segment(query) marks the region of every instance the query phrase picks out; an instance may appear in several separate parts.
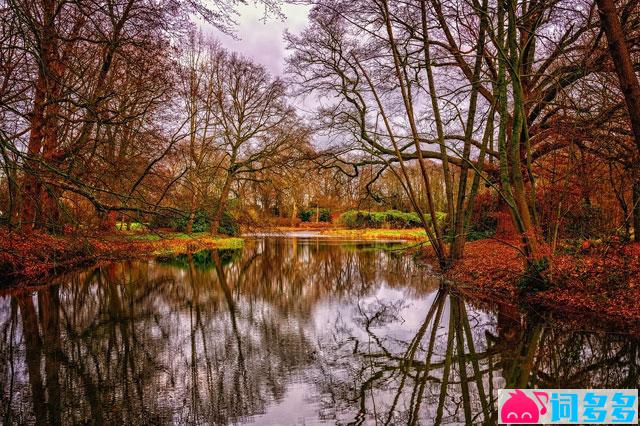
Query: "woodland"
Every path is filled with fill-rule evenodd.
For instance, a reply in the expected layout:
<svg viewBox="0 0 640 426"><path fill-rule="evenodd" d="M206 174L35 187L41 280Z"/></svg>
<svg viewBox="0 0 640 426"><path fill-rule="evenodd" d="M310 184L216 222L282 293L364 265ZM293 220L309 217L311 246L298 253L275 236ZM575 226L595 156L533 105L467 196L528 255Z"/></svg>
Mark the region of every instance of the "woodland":
<svg viewBox="0 0 640 426"><path fill-rule="evenodd" d="M282 76L272 75L264 66L218 42L210 29L233 35L241 0L0 0L0 276L37 279L54 270L104 258L119 258L162 250L190 251L218 244L241 244L240 235L263 230L313 229L319 232L405 238L416 242L411 252L461 283L504 295L541 293L538 302L591 309L639 319L640 220L640 2L633 0L304 0L310 11L303 31L285 33L286 65ZM282 19L284 2L264 0L254 5L264 11L265 21Z"/></svg>

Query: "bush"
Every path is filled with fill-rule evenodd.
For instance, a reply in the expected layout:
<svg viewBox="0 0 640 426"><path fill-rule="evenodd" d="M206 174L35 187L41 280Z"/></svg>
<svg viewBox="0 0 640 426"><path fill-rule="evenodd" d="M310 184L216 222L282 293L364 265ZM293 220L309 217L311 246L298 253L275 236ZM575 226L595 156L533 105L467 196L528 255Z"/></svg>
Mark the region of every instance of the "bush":
<svg viewBox="0 0 640 426"><path fill-rule="evenodd" d="M183 214L164 215L154 215L151 222L152 228L170 228L179 232L186 232L189 218L187 213ZM239 234L240 230L239 224L236 218L230 212L225 211L222 215L218 232L226 235L235 236ZM196 211L192 227L192 232L196 233L203 232L208 232L210 229L209 213L204 209L200 209Z"/></svg>
<svg viewBox="0 0 640 426"><path fill-rule="evenodd" d="M421 227L422 223L419 217L416 213L407 213L395 210L391 210L383 212L373 212L365 211L351 210L342 214L339 219L342 224L351 229L376 228L404 229ZM439 222L444 220L445 214L440 212L437 214ZM427 218L427 224L431 220Z"/></svg>
<svg viewBox="0 0 640 426"><path fill-rule="evenodd" d="M195 212L195 215L192 228L192 232L205 232L209 230L209 220L207 212L201 209ZM170 227L180 232L186 232L189 218L186 214L184 215L176 216L172 219L170 223Z"/></svg>
<svg viewBox="0 0 640 426"><path fill-rule="evenodd" d="M303 222L309 222L314 214L313 210L300 210L298 213L298 218Z"/></svg>
<svg viewBox="0 0 640 426"><path fill-rule="evenodd" d="M115 229L121 231L125 231L140 232L145 230L147 226L143 223L139 222L116 222Z"/></svg>
<svg viewBox="0 0 640 426"><path fill-rule="evenodd" d="M319 221L322 222L331 222L331 213L329 209L323 208L324 209L320 209L319 216Z"/></svg>
<svg viewBox="0 0 640 426"><path fill-rule="evenodd" d="M237 220L232 214L227 211L225 211L222 216L220 222L218 229L219 233L231 236L237 236L240 232L240 228Z"/></svg>

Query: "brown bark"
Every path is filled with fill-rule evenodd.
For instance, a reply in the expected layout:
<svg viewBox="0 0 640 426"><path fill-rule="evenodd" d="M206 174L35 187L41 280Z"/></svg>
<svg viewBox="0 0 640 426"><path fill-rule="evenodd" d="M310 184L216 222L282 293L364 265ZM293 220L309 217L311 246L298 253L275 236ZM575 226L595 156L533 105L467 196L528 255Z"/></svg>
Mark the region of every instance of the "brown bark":
<svg viewBox="0 0 640 426"><path fill-rule="evenodd" d="M636 176L633 181L632 186L633 220L634 241L640 242L640 177Z"/></svg>
<svg viewBox="0 0 640 426"><path fill-rule="evenodd" d="M42 186L39 178L40 168L38 164L42 151L46 128L46 114L48 93L50 85L49 72L52 60L54 24L53 18L55 5L53 1L47 0L42 3L43 9L43 20L40 32L40 43L38 47L40 52L38 73L35 84L33 109L30 115L30 131L27 151L29 157L26 164L26 173L24 179L24 185L21 218L22 225L29 228L35 227L39 221L40 201Z"/></svg>
<svg viewBox="0 0 640 426"><path fill-rule="evenodd" d="M219 199L218 204L215 208L210 223L210 232L213 236L219 234L219 228L222 216L226 208L227 203L233 177L230 173L226 179L221 192Z"/></svg>
<svg viewBox="0 0 640 426"><path fill-rule="evenodd" d="M185 232L188 234L192 234L193 230L193 226L195 214L196 213L192 210L189 215L189 217L187 223Z"/></svg>
<svg viewBox="0 0 640 426"><path fill-rule="evenodd" d="M36 79L33 108L30 121L31 126L28 147L29 158L27 161L21 219L22 225L30 228L50 225L58 222L58 213L57 198L52 190L48 190L42 183L43 174L47 172L41 166L40 162L46 163L56 157L58 138L58 121L59 107L56 102L61 92L60 83L62 75L62 65L59 59L55 37L55 16L56 2L52 0L43 0L42 5L43 16L40 31L38 75Z"/></svg>
<svg viewBox="0 0 640 426"><path fill-rule="evenodd" d="M626 42L622 26L616 9L614 0L596 0L601 19L601 24L606 34L610 52L628 112L637 151L636 165L640 158L640 83L634 69L634 65ZM638 203L640 196L640 184L635 176L633 184L633 217L634 237L635 241L640 241L640 207Z"/></svg>
<svg viewBox="0 0 640 426"><path fill-rule="evenodd" d="M34 106L31 114L30 127L31 127L28 145L28 158L25 164L25 172L23 188L21 215L21 224L25 227L33 228L35 224L37 215L38 201L41 190L40 182L37 177L38 169L38 158L40 155L42 147L44 123L45 97L45 83L42 75L36 80L34 99Z"/></svg>
<svg viewBox="0 0 640 426"><path fill-rule="evenodd" d="M633 134L638 151L640 154L640 86L626 42L622 26L618 17L618 13L615 6L614 0L596 0L601 18L601 24L606 34L609 46L609 49L625 100L629 115Z"/></svg>

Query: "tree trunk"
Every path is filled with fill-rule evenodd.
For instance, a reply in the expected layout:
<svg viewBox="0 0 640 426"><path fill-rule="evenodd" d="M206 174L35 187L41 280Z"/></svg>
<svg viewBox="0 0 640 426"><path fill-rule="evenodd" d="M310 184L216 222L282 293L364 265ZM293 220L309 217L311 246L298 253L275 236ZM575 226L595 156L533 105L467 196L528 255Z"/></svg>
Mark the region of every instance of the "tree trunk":
<svg viewBox="0 0 640 426"><path fill-rule="evenodd" d="M291 217L291 226L294 226L295 224L295 220L297 216L297 204L295 200L295 198L293 201Z"/></svg>
<svg viewBox="0 0 640 426"><path fill-rule="evenodd" d="M640 157L640 83L634 69L634 65L626 42L622 26L613 0L596 0L601 19L601 24L606 34L610 52L614 66L625 101L637 150L636 164ZM640 180L637 176L638 172L634 170L632 187L633 197L633 224L635 241L640 241L640 208L638 201L640 197Z"/></svg>
<svg viewBox="0 0 640 426"><path fill-rule="evenodd" d="M634 241L640 242L640 176L635 176L633 180L632 187L632 192L633 196L632 200L633 206L633 225Z"/></svg>
<svg viewBox="0 0 640 426"><path fill-rule="evenodd" d="M193 225L195 218L196 209L195 202L195 196L196 195L192 194L190 205L189 215L186 227L186 233L188 234L192 234L193 230Z"/></svg>
<svg viewBox="0 0 640 426"><path fill-rule="evenodd" d="M22 226L32 228L35 226L38 214L41 186L38 177L39 169L38 162L41 152L44 135L44 131L46 96L46 85L44 73L41 71L35 83L34 103L30 121L30 131L27 152L28 156L25 165L25 173L23 187L21 213L20 217Z"/></svg>
<svg viewBox="0 0 640 426"><path fill-rule="evenodd" d="M218 235L221 218L226 208L227 203L231 185L233 178L232 174L228 174L223 186L220 196L218 204L215 208L210 222L210 233L213 235Z"/></svg>
<svg viewBox="0 0 640 426"><path fill-rule="evenodd" d="M416 151L418 163L425 188L428 209L434 234L434 238L430 238L430 241L439 261L441 268L443 269L449 266L450 260L448 257L441 228L438 222L434 203L433 190L428 173L425 160L422 154L422 149L418 130L414 113L413 99L411 93L411 85L405 81L401 68L401 63L399 50L394 37L392 26L392 19L389 10L387 0L382 2L385 21L386 31L389 39L394 65L395 73L401 93L412 137ZM426 226L424 230L428 230Z"/></svg>
<svg viewBox="0 0 640 426"><path fill-rule="evenodd" d="M466 241L467 225L467 214L466 209L471 209L473 205L473 199L475 193L468 194L467 184L469 171L469 164L471 153L471 141L473 134L480 81L481 70L485 40L485 31L487 24L486 14L487 4L487 0L484 0L480 14L480 28L476 50L476 54L472 80L472 88L465 131L465 138L463 150L463 160L460 169L460 173L457 197L455 211L455 220L451 222L454 224L453 233L453 240L451 250L451 256L452 260L457 260L463 258L464 246ZM477 169L475 173L480 173Z"/></svg>
<svg viewBox="0 0 640 426"><path fill-rule="evenodd" d="M55 225L59 222L58 213L58 204L55 190L45 188L42 182L43 175L48 172L40 166L39 161L46 162L54 158L57 147L57 119L59 107L56 102L60 94L60 85L62 65L59 60L55 37L55 25L56 3L51 0L43 0L42 5L42 26L40 30L41 36L37 46L40 56L39 70L35 85L33 110L31 115L29 140L27 149L29 157L26 164L26 172L23 195L23 202L21 214L21 221L23 225L30 228L44 226L48 227Z"/></svg>
<svg viewBox="0 0 640 426"><path fill-rule="evenodd" d="M444 137L444 128L441 116L438 102L430 52L429 31L426 0L421 0L421 24L423 35L423 42L424 62L427 75L429 94L431 102L438 140L439 149L442 157L442 170L445 186L447 217L451 231L455 228L455 220L453 182L452 174L449 168L448 155ZM441 9L436 8L436 13L439 20L443 25ZM452 257L456 256L452 254Z"/></svg>
<svg viewBox="0 0 640 426"><path fill-rule="evenodd" d="M0 151L2 155L3 165L3 170L6 176L8 197L7 209L4 215L7 224L10 229L14 227L16 216L16 202L19 196L19 190L17 176L17 164L7 153L4 147L0 147Z"/></svg>
<svg viewBox="0 0 640 426"><path fill-rule="evenodd" d="M189 216L186 227L186 233L188 234L192 234L193 230L193 225L194 221L195 213L192 209L189 214Z"/></svg>
<svg viewBox="0 0 640 426"><path fill-rule="evenodd" d="M614 0L596 0L597 5L601 16L601 24L606 34L609 46L609 50L614 64L614 68L618 76L620 87L624 96L638 153L640 156L640 86L626 42L623 31L614 2Z"/></svg>

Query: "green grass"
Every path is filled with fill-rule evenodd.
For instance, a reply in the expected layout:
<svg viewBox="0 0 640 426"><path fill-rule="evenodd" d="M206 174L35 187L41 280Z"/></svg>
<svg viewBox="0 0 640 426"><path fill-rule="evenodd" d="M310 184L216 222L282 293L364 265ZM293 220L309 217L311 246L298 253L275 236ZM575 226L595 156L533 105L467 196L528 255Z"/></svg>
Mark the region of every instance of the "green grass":
<svg viewBox="0 0 640 426"><path fill-rule="evenodd" d="M175 232L177 233L141 233L135 234L131 233L117 236L113 236L117 239L124 239L133 243L150 244L146 249L150 254L171 256L176 254L192 252L193 250L218 249L238 249L243 247L244 243L243 238L222 236L213 236L206 232L189 234Z"/></svg>
<svg viewBox="0 0 640 426"><path fill-rule="evenodd" d="M126 236L127 239L135 241L157 241L163 239L163 235L148 233L144 233L146 234L131 234Z"/></svg>
<svg viewBox="0 0 640 426"><path fill-rule="evenodd" d="M158 233L148 232L150 233L131 234L126 236L128 239L136 241L156 241L174 239L189 240L200 239L208 237L214 238L209 233L205 232L201 232L189 234L178 232L163 233L159 232Z"/></svg>
<svg viewBox="0 0 640 426"><path fill-rule="evenodd" d="M351 210L340 215L339 222L350 229L410 229L422 227L422 222L419 216L414 212L404 212L396 210L389 210L380 212L376 212L359 210ZM442 222L445 218L446 214L442 212L437 212L437 218L438 222ZM430 216L424 216L427 223L431 222Z"/></svg>
<svg viewBox="0 0 640 426"><path fill-rule="evenodd" d="M138 222L131 222L128 231L137 232L143 231L147 229L145 224ZM116 222L115 229L119 231L127 231L127 226L126 222Z"/></svg>
<svg viewBox="0 0 640 426"><path fill-rule="evenodd" d="M194 250L198 251L208 249L239 249L243 247L245 241L241 238L233 237L218 237L205 233L193 234L191 235L180 233L174 234L167 234L160 237L156 235L156 239L145 241L152 241L156 247L153 251L154 255L168 256L178 254L191 252Z"/></svg>
<svg viewBox="0 0 640 426"><path fill-rule="evenodd" d="M356 229L352 230L348 229L335 229L323 231L323 234L341 237L345 237L357 239L372 240L383 240L387 239L398 240L427 240L426 232L422 229L413 228L415 229Z"/></svg>

